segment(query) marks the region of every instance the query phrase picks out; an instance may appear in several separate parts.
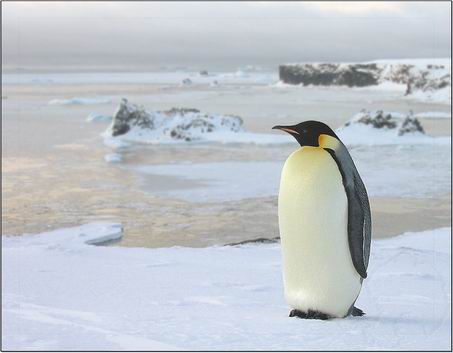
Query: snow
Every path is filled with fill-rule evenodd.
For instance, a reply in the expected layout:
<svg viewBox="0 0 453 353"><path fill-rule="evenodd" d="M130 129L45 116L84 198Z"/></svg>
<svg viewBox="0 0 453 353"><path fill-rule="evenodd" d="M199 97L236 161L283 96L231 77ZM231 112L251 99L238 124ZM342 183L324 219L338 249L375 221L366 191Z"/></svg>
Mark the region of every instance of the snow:
<svg viewBox="0 0 453 353"><path fill-rule="evenodd" d="M451 119L451 114L450 112L446 112L434 111L432 112L425 112L414 114L414 117L421 119Z"/></svg>
<svg viewBox="0 0 453 353"><path fill-rule="evenodd" d="M149 144L178 144L215 142L220 143L243 143L266 144L286 144L290 140L280 134L265 134L246 132L243 126L243 121L239 116L207 113L194 109L175 108L167 111L148 111L143 107L130 103L123 98L114 116L111 124L102 135L106 144L112 147L123 147L122 142L131 142ZM115 136L116 132L121 130L127 127L126 133Z"/></svg>
<svg viewBox="0 0 453 353"><path fill-rule="evenodd" d="M451 143L451 136L434 137L419 133L409 133L402 136L398 136L398 129L378 129L362 124L351 124L351 125L337 129L336 132L338 136L346 146L363 145L371 146L384 145L417 145L422 144L434 146L437 145L447 145Z"/></svg>
<svg viewBox="0 0 453 353"><path fill-rule="evenodd" d="M129 83L138 84L163 84L180 85L183 80L188 78L195 84L201 84L206 85L211 83L216 79L219 83L236 84L246 84L250 83L261 84L268 84L278 80L278 72L265 71L245 72L241 69L231 72L218 72L210 71L208 76L200 76L198 71L184 70L172 72L161 71L149 72L82 72L72 73L68 72L64 73L5 73L2 78L4 84L48 84L56 85L61 84L98 84L102 83L113 84Z"/></svg>
<svg viewBox="0 0 453 353"><path fill-rule="evenodd" d="M398 59L385 59L373 60L366 63L375 63L389 65L395 65L400 64L413 65L418 68L425 69L429 65L435 65L439 66L441 65L448 68L451 66L451 58L402 58Z"/></svg>
<svg viewBox="0 0 453 353"><path fill-rule="evenodd" d="M379 111L373 112L363 110L356 114L345 124L335 131L344 144L348 146L361 145L371 146L384 145L410 145L427 144L433 146L438 145L451 144L451 136L434 137L424 134L417 129L414 121L404 128L403 123L406 118L414 119L421 118L442 116L449 115L449 113L439 112L433 112L414 114L406 114L398 112ZM371 123L372 122L378 126L384 126L379 128L374 127ZM392 128L390 128L388 122L396 125ZM405 132L400 137L399 132Z"/></svg>
<svg viewBox="0 0 453 353"><path fill-rule="evenodd" d="M361 64L371 65L372 64L376 65L376 69L363 69L377 76L379 84L362 87L354 87L353 90L381 91L397 92L400 96L394 98L401 98L429 103L446 104L451 104L451 58L430 58L428 59L394 59L378 60L366 62L350 62L332 63L335 67L324 67L325 63L308 62L302 63L292 63L284 66L299 66L300 70L317 71L322 72L326 70L336 72L347 70L349 66ZM408 79L415 83L412 92L406 96L407 84ZM276 83L273 87L279 88L285 88L286 86L280 83ZM440 89L444 84L446 87Z"/></svg>
<svg viewBox="0 0 453 353"><path fill-rule="evenodd" d="M106 154L104 157L105 161L109 163L118 163L122 161L122 155L118 153L112 153L110 154Z"/></svg>
<svg viewBox="0 0 453 353"><path fill-rule="evenodd" d="M236 132L232 131L215 131L208 133L196 134L199 136L197 140L189 141L182 139L174 139L167 135L162 133L163 129L169 132L168 127L158 130L149 130L134 127L127 134L114 137L109 136L109 132L103 134L105 144L114 148L126 146L130 142L146 144L191 144L210 143L233 144L250 144L263 145L286 144L293 142L285 136L277 134L268 134L243 131Z"/></svg>
<svg viewBox="0 0 453 353"><path fill-rule="evenodd" d="M356 304L367 316L323 321L288 318L289 309L284 300L281 271L280 244L238 246L234 247L184 248L180 247L154 249L88 246L83 238L98 242L106 238L118 238L120 225L112 223L97 223L35 235L2 237L3 271L3 350L450 350L451 330L451 238L451 227L417 233L409 233L390 239L373 241L368 277Z"/></svg>
<svg viewBox="0 0 453 353"><path fill-rule="evenodd" d="M112 120L112 116L110 115L99 114L93 112L89 114L86 119L87 122L109 122Z"/></svg>
<svg viewBox="0 0 453 353"><path fill-rule="evenodd" d="M111 99L106 97L92 97L88 98L80 97L72 97L74 98L62 99L54 99L52 100L47 104L52 105L85 105L106 104L111 103Z"/></svg>
<svg viewBox="0 0 453 353"><path fill-rule="evenodd" d="M289 136L279 133L266 134L249 132L244 129L242 119L236 116L202 112L198 111L184 111L180 109L165 111L149 111L142 107L130 103L123 98L111 124L102 135L106 145L114 148L123 147L129 143L156 144L184 144L217 143L229 144L233 143L242 144L246 143L261 145L288 144L294 140ZM374 115L378 113L360 112L352 117L350 126L344 126L337 129L337 133L343 142L348 146L359 145L375 145L428 144L433 145L450 143L450 137L432 137L419 133L407 133L402 136L398 136L398 129L378 129L356 122L365 114ZM401 125L407 114L396 112L391 112L392 117ZM113 136L116 129L124 124L128 126L128 131L121 135ZM444 116L448 113L435 112L431 113L424 113L420 117L426 117L431 114L435 116Z"/></svg>
<svg viewBox="0 0 453 353"><path fill-rule="evenodd" d="M409 99L432 103L449 104L451 105L451 85L442 89L435 90L429 91L425 91L417 90L408 96L404 98Z"/></svg>

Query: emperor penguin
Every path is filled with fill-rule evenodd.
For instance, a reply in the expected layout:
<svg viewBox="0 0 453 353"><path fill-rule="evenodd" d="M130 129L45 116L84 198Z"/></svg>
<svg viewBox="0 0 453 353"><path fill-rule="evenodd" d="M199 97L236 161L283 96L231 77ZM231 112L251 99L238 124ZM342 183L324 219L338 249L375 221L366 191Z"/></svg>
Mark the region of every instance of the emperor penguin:
<svg viewBox="0 0 453 353"><path fill-rule="evenodd" d="M371 238L371 212L366 188L346 147L331 128L322 122L314 121L306 121L296 125L272 127L288 133L294 137L301 146L288 157L282 170L278 200L278 216L282 250L284 291L286 299L291 309L289 316L311 319L320 319L343 318L349 315L362 316L365 312L353 306L360 292L363 280L367 277Z"/></svg>

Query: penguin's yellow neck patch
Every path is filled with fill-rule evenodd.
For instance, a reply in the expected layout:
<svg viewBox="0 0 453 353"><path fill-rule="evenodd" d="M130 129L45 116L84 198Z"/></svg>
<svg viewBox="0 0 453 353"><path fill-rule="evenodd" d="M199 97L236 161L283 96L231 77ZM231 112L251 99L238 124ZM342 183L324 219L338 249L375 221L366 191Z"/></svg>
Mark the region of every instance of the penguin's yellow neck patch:
<svg viewBox="0 0 453 353"><path fill-rule="evenodd" d="M320 134L318 138L318 143L321 148L327 148L335 150L337 149L339 145L339 141L336 138L329 135L324 134Z"/></svg>

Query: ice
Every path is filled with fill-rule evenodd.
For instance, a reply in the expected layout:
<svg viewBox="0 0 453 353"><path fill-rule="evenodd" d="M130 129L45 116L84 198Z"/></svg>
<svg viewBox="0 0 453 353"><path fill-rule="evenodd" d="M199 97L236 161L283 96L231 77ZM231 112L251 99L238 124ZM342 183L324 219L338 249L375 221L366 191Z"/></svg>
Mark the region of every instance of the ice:
<svg viewBox="0 0 453 353"><path fill-rule="evenodd" d="M104 157L105 161L111 163L117 163L122 161L122 155L118 153L112 153L110 154L106 154Z"/></svg>
<svg viewBox="0 0 453 353"><path fill-rule="evenodd" d="M74 98L62 99L55 99L51 100L48 104L51 105L85 105L106 104L111 103L111 99L106 97L95 97L91 98L77 97L72 97Z"/></svg>
<svg viewBox="0 0 453 353"><path fill-rule="evenodd" d="M289 318L283 292L280 244L253 245L230 247L188 248L178 247L154 249L88 246L82 239L102 239L99 235L119 234L120 226L112 224L92 224L40 234L2 238L3 267L2 348L8 350L451 350L451 227L415 233L409 233L390 239L373 241L368 275L356 305L366 312L366 316L324 321Z"/></svg>
<svg viewBox="0 0 453 353"><path fill-rule="evenodd" d="M430 91L415 91L410 95L404 98L427 102L436 103L451 104L451 85L442 89Z"/></svg>
<svg viewBox="0 0 453 353"><path fill-rule="evenodd" d="M447 58L432 58L430 59L390 59L359 63L350 63L346 62L336 63L296 63L280 65L280 78L286 82L296 83L301 82L319 84L356 86L360 89L372 91L383 91L398 92L400 98L432 103L451 104L451 60ZM273 87L286 87L282 84L278 84ZM361 72L361 76L353 73Z"/></svg>
<svg viewBox="0 0 453 353"><path fill-rule="evenodd" d="M444 112L435 111L431 112L428 112L418 113L414 115L416 118L429 119L451 119L451 113L449 112Z"/></svg>
<svg viewBox="0 0 453 353"><path fill-rule="evenodd" d="M112 120L112 116L111 115L107 115L94 113L91 113L87 116L86 121L89 122L109 122Z"/></svg>
<svg viewBox="0 0 453 353"><path fill-rule="evenodd" d="M119 141L118 146L122 146L120 141L150 144L178 144L215 142L220 143L284 144L289 142L288 138L278 134L265 134L246 132L243 126L243 120L237 116L202 112L197 109L187 108L174 108L164 111L148 111L143 107L130 103L123 98L113 117L113 121L103 134L106 144L113 146L112 141Z"/></svg>
<svg viewBox="0 0 453 353"><path fill-rule="evenodd" d="M184 200L192 202L215 202L240 200L248 198L277 196L280 180L280 175L284 161L280 161L235 161L208 163L185 163L146 165L130 165L122 167L134 171L140 176L153 175L177 177L181 180L196 181L198 185L194 187L188 186L182 189L177 182L174 188L170 187L163 189L150 185L147 178L142 178L142 185L145 190L155 194ZM446 144L427 149L425 145L377 146L373 148L353 147L349 149L370 196L403 197L429 197L449 192L451 185L451 158L450 145ZM417 155L416 159L408 158L408 154ZM294 143L294 151L299 147Z"/></svg>
<svg viewBox="0 0 453 353"><path fill-rule="evenodd" d="M398 136L398 132L397 129L390 130L384 129L378 129L362 124L351 124L351 125L337 129L336 132L339 138L348 146L352 146L363 145L367 146L390 145L427 145L431 146L442 145L447 145L451 143L451 136L434 137L419 133L406 134L402 136Z"/></svg>
<svg viewBox="0 0 453 353"><path fill-rule="evenodd" d="M145 84L161 84L180 85L183 80L189 78L195 85L202 84L210 84L214 79L219 82L230 84L245 84L249 83L268 84L278 80L278 73L269 71L249 72L244 73L243 69L230 72L218 72L210 71L208 76L200 76L198 71L184 70L186 71L168 72L159 71L151 72L106 72L52 73L32 74L34 73L5 73L2 78L4 84L45 84L49 85L66 84L120 84L124 83Z"/></svg>

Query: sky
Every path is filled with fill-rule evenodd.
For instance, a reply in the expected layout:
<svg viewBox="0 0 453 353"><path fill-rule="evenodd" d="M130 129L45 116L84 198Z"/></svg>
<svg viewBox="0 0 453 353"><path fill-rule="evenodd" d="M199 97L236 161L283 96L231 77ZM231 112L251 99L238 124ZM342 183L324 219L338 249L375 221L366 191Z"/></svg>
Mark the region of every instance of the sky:
<svg viewBox="0 0 453 353"><path fill-rule="evenodd" d="M451 45L450 1L438 2L202 2L2 2L3 70L19 68L55 70L80 68L89 69L111 69L136 70L186 67L200 69L231 69L251 65L274 68L283 63L309 61L336 62L341 61L368 61L376 59L450 57Z"/></svg>

